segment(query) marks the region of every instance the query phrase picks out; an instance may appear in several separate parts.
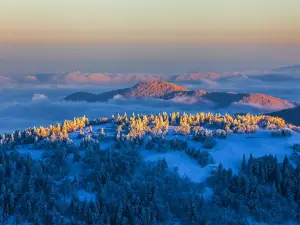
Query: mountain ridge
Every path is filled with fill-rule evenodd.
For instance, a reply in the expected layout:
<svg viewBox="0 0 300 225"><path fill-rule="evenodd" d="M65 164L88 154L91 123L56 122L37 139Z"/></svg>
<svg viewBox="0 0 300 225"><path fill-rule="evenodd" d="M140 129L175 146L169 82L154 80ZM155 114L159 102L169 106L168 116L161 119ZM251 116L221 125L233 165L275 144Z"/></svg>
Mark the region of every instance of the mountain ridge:
<svg viewBox="0 0 300 225"><path fill-rule="evenodd" d="M279 72L300 72L300 64L296 64L296 65L285 66L274 69L274 71Z"/></svg>
<svg viewBox="0 0 300 225"><path fill-rule="evenodd" d="M120 95L126 99L135 98L154 98L164 100L172 100L180 98L193 98L197 102L213 103L220 107L227 107L234 103L246 104L265 107L278 110L292 108L298 105L298 103L292 102L268 95L259 93L244 93L222 92L210 92L203 90L190 90L181 86L169 82L161 81L146 81L137 84L129 88L118 89L98 94L94 94L86 92L77 92L65 97L63 100L68 101L76 101L99 102L104 102L114 98L115 96Z"/></svg>
<svg viewBox="0 0 300 225"><path fill-rule="evenodd" d="M286 109L278 111L268 114L268 115L282 118L289 123L293 124L294 125L300 126L300 106L296 106L296 107L288 109Z"/></svg>

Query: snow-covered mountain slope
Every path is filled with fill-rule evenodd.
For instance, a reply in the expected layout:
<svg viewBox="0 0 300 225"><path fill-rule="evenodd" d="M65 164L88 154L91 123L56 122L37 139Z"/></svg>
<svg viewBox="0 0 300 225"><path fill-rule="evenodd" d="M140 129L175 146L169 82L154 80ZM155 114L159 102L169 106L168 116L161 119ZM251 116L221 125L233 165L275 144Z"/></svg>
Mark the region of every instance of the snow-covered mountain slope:
<svg viewBox="0 0 300 225"><path fill-rule="evenodd" d="M265 216L265 220L258 219L251 209L251 199L240 201L246 211L241 214L234 204L229 201L226 210L231 210L232 220L237 220L244 224L249 224L249 218L254 221L272 223L276 221L285 222L284 214L298 209L297 200L297 184L300 184L299 170L300 160L300 133L295 132L299 128L287 124L282 119L268 116L242 115L223 115L207 113L198 113L194 115L176 113L168 114L164 113L159 115L117 115L110 118L100 118L89 121L84 117L47 127L34 128L7 134L0 138L0 180L7 187L1 189L0 196L8 196L15 192L22 197L18 198L12 197L17 208L25 201L29 201L35 215L33 219L30 212L21 210L17 212L5 207L5 220L34 223L34 218L38 218L45 224L48 217L40 218L41 213L50 213L49 218L56 219L65 224L74 219L87 222L94 218L109 219L115 224L119 224L114 213L116 211L138 206L140 211L133 215L122 214L118 215L135 224L141 223L146 217L145 210L154 213L154 217L146 219L150 225L154 221L171 223L174 219L181 224L191 224L190 220L201 221L212 221L217 217L224 220L224 203L229 195L234 200L238 194L243 200L255 196L257 206ZM268 217L270 212L267 208L274 207L267 202L274 198L278 199L279 206L275 209L283 212L273 217ZM187 216L195 203L195 216ZM97 207L105 207L107 211L105 215L98 211ZM85 206L91 217L80 213ZM38 207L41 202L45 205L42 212ZM296 216L290 215L293 221L299 222ZM155 208L149 208L148 203L154 204ZM273 183L275 188L276 192L271 192ZM11 204L10 199L2 204ZM237 189L236 182L241 182ZM164 214L158 213L165 209ZM178 201L183 202L179 207ZM287 193L285 187L289 188Z"/></svg>
<svg viewBox="0 0 300 225"><path fill-rule="evenodd" d="M182 152L175 152L171 150L164 153L153 152L146 150L141 152L146 161L153 161L165 158L169 165L173 167L177 167L180 174L187 177L196 182L203 182L215 170L217 165L222 164L224 168L231 168L233 172L238 173L240 169L243 156L244 154L248 160L251 154L255 157L261 157L265 155L270 155L277 156L279 162L283 162L285 155L292 159L294 153L291 147L295 144L300 142L300 133L294 132L292 136L288 138L275 138L271 136L272 131L260 130L255 133L247 134L235 134L231 135L225 140L221 139L217 139L217 143L215 147L208 152L212 155L213 162L203 167L199 167L199 164ZM202 147L201 143L198 143L185 137L174 135L168 135L170 140L178 138L187 141L188 145L198 148Z"/></svg>

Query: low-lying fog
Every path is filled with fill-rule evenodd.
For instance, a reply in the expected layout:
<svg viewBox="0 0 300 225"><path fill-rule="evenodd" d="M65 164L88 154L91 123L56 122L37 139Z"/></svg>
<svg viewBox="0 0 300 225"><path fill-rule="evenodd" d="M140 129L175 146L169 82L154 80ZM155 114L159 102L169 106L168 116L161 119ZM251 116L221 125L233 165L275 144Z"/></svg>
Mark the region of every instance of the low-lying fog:
<svg viewBox="0 0 300 225"><path fill-rule="evenodd" d="M65 119L71 119L75 116L81 116L85 115L90 118L94 118L102 116L108 116L118 113L122 114L126 111L128 115L133 112L154 113L165 111L168 112L176 111L195 112L206 111L219 112L223 113L248 112L258 113L266 111L268 109L258 109L242 106L233 106L229 108L217 109L209 108L204 105L187 102L184 99L176 101L150 100L126 100L115 98L105 103L67 102L60 101L62 98L72 93L79 91L86 91L94 93L99 93L110 90L126 87L130 87L134 84L129 82L121 84L122 82L112 84L110 83L84 83L84 85L77 82L60 84L53 82L48 82L46 78L44 82L35 83L33 77L28 77L27 82L23 83L19 81L17 83L2 77L0 80L0 99L1 103L0 108L0 133L6 132L10 132L15 129L23 129L29 127L49 124L63 121ZM288 100L300 102L300 78L295 75L284 75L280 76L270 75L238 75L240 76L230 77L225 79L193 81L175 82L177 84L192 90L200 89L210 91L243 92L262 93Z"/></svg>

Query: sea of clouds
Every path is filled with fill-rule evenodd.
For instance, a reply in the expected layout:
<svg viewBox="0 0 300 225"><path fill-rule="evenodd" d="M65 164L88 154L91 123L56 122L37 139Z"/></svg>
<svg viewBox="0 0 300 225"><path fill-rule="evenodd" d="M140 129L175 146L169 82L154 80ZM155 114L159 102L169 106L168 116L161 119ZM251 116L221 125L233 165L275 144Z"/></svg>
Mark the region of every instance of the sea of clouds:
<svg viewBox="0 0 300 225"><path fill-rule="evenodd" d="M237 73L231 76L224 76L220 78L207 78L195 80L184 79L176 80L172 74L119 74L85 73L76 72L72 73L48 73L34 74L19 76L0 76L0 133L6 132L10 132L15 129L24 129L29 127L52 124L58 122L78 116L86 115L90 118L96 118L102 116L108 116L119 113L156 113L164 111L169 112L177 111L191 113L204 111L227 113L247 112L260 113L268 110L244 105L235 105L228 108L216 108L212 105L206 104L196 104L192 98L187 98L178 97L170 101L150 99L138 100L132 99L128 100L124 99L120 96L116 96L107 102L97 103L75 102L67 102L60 100L70 94L79 91L86 91L94 93L99 93L120 88L129 87L141 81L151 79L168 80L192 90L222 91L235 92L243 92L262 93L293 101L300 101L300 80L298 75L286 75L285 79L278 75L261 73L248 73L250 74Z"/></svg>

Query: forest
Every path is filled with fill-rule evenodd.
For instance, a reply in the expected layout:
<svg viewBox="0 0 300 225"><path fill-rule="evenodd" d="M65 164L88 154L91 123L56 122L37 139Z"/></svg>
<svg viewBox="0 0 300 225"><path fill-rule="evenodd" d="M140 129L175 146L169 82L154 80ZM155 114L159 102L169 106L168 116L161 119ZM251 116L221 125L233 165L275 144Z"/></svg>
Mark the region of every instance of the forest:
<svg viewBox="0 0 300 225"><path fill-rule="evenodd" d="M287 155L282 162L273 154L255 158L251 153L249 159L244 155L241 159L238 173L219 164L204 182L193 182L186 176L181 176L176 168L169 166L165 158L150 162L143 160L142 151L165 152L182 151L202 167L216 163L211 153L220 140L226 140L230 135L252 134L260 130L270 131L270 138L288 138L300 128L286 123L282 118L260 115L237 115L204 113L190 114L174 112L170 114L164 113L154 115L136 114L130 115L113 115L109 118L102 117L90 120L84 116L45 127L36 127L1 135L0 140L0 224L29 224L40 225L44 224L81 225L93 224L97 225L172 224L249 224L253 221L271 224L282 224L289 222L300 223L300 162L291 161ZM203 194L205 186L213 190L212 198L205 198ZM300 150L297 144L291 146L291 151L297 155ZM191 141L196 142L198 147L190 146Z"/></svg>

